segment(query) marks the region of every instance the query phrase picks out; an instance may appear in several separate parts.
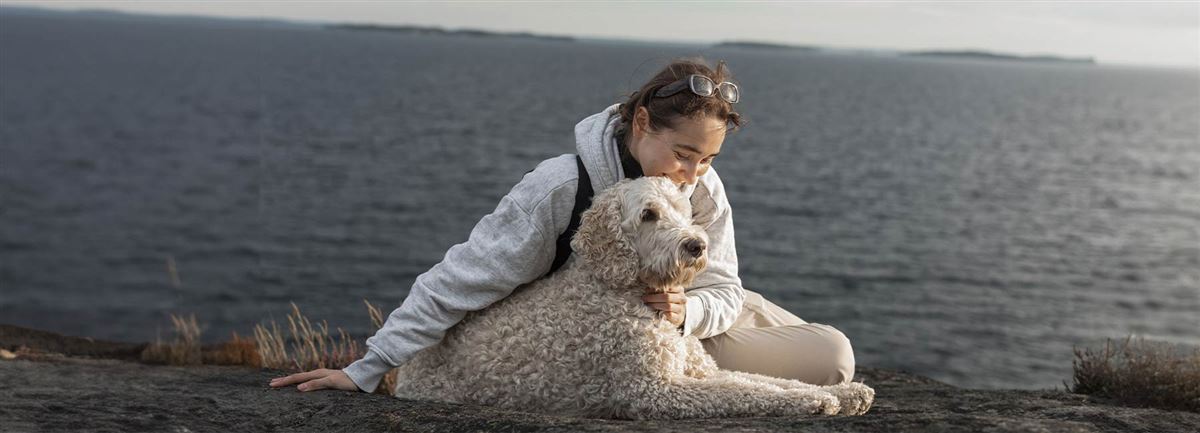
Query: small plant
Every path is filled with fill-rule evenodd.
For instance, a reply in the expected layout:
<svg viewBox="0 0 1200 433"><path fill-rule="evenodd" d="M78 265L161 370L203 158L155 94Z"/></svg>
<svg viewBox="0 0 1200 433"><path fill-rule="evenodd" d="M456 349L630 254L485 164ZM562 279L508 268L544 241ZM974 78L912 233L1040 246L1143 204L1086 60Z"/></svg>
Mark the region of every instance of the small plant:
<svg viewBox="0 0 1200 433"><path fill-rule="evenodd" d="M225 365L241 365L258 368L262 366L262 360L256 347L256 343L254 339L244 339L239 336L237 332L233 332L231 341L223 342L211 348L202 348L202 361L204 364Z"/></svg>
<svg viewBox="0 0 1200 433"><path fill-rule="evenodd" d="M199 342L201 331L193 314L186 318L170 314L175 334L175 340L168 344L162 343L160 336L155 342L147 346L140 355L141 361L149 363L175 365L198 365L202 363L201 348Z"/></svg>
<svg viewBox="0 0 1200 433"><path fill-rule="evenodd" d="M300 311L296 304L292 303L292 312L287 317L291 338L291 352L286 349L283 334L273 319L269 329L261 324L255 326L255 340L264 367L280 369L306 371L323 368L341 369L361 357L362 351L357 343L342 328L337 328L338 338L330 337L328 323L324 321L316 328Z"/></svg>
<svg viewBox="0 0 1200 433"><path fill-rule="evenodd" d="M1190 354L1184 354L1184 349L1160 342L1148 342L1141 338L1134 340L1129 336L1119 347L1107 338L1104 347L1098 350L1073 348L1075 358L1073 362L1073 385L1067 386L1073 393L1088 394L1112 398L1128 405L1186 410L1200 412L1200 349L1196 349Z"/></svg>
<svg viewBox="0 0 1200 433"><path fill-rule="evenodd" d="M303 314L295 303L291 303L292 311L287 317L289 337L285 337L285 333L273 319L269 325L259 324L254 327L254 338L242 338L236 332L232 333L232 340L203 348L199 343L201 331L194 314L186 319L172 314L171 318L176 336L174 342L163 344L160 337L141 352L141 361L149 363L175 365L195 365L204 364L227 365L241 365L258 368L270 368L297 372L308 371L321 368L342 369L365 355L366 350L343 329L336 327L337 337L331 336L328 324L323 320L317 327ZM374 393L388 395L396 386L396 371L391 369L383 378ZM380 310L364 299L373 327L377 331L386 320Z"/></svg>

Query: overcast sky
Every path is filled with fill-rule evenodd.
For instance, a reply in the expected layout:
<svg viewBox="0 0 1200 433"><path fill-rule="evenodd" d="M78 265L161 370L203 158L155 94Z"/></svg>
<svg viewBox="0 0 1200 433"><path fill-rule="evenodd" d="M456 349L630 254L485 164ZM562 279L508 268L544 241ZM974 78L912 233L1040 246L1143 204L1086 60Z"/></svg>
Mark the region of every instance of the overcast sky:
<svg viewBox="0 0 1200 433"><path fill-rule="evenodd" d="M663 2L505 2L289 1L163 0L140 1L0 0L0 4L37 6L59 9L97 8L136 12L242 17L261 17L314 21L424 25L575 36L691 42L714 42L724 40L747 40L845 48L890 49L978 49L1015 54L1046 54L1075 57L1092 56L1102 63L1200 67L1200 1L1153 2L1149 1L1103 2L1099 1L915 2L743 2L721 1Z"/></svg>

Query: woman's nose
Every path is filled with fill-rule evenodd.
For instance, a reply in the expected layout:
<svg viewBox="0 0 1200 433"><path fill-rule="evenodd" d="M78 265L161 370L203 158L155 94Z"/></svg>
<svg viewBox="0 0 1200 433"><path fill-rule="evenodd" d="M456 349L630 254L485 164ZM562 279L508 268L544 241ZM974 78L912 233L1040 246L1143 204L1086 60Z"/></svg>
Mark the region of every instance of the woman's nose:
<svg viewBox="0 0 1200 433"><path fill-rule="evenodd" d="M687 184L694 184L698 176L698 169L697 165L689 162L689 163L684 164L682 176Z"/></svg>

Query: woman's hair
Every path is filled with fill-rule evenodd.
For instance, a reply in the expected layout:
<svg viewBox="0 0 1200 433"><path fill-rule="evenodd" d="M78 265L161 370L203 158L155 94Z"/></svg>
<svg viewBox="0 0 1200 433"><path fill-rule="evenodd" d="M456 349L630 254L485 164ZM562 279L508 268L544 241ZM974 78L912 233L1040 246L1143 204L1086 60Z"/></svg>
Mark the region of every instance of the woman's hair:
<svg viewBox="0 0 1200 433"><path fill-rule="evenodd" d="M618 108L621 118L616 134L623 139L632 129L633 120L638 107L646 107L649 117L650 129L673 128L676 120L682 117L697 119L708 117L726 120L727 133L735 131L744 121L739 113L734 110L733 105L714 95L707 97L700 96L685 90L668 97L653 97L659 89L691 74L699 74L707 77L717 83L733 80L723 60L718 62L716 71L709 67L703 58L681 58L671 62L627 98Z"/></svg>

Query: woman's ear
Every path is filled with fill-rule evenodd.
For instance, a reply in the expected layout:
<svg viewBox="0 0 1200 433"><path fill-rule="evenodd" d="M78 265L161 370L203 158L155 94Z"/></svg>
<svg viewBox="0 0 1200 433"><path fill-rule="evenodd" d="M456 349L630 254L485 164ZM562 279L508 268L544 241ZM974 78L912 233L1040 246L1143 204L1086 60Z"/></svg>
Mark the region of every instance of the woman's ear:
<svg viewBox="0 0 1200 433"><path fill-rule="evenodd" d="M609 285L615 287L629 287L637 281L638 257L632 243L622 227L623 214L621 201L624 187L631 180L625 179L597 195L589 208L581 215L579 228L571 240L571 246L574 253L579 255L589 272Z"/></svg>
<svg viewBox="0 0 1200 433"><path fill-rule="evenodd" d="M649 129L649 114L647 109L643 106L639 106L635 111L633 121L632 133L634 138L640 139Z"/></svg>

